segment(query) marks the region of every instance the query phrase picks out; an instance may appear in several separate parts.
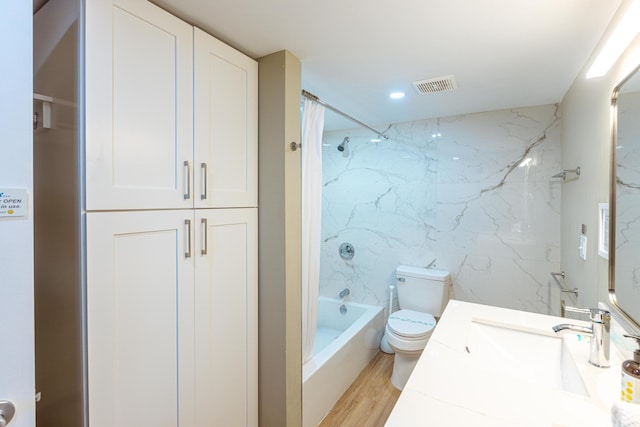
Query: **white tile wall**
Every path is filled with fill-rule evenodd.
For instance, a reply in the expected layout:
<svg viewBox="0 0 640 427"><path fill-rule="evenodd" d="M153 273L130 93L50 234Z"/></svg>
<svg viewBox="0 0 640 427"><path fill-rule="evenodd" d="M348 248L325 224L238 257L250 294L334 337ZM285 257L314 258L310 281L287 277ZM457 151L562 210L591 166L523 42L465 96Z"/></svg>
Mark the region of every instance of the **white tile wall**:
<svg viewBox="0 0 640 427"><path fill-rule="evenodd" d="M550 177L561 169L560 132L560 113L557 104L395 124L388 130L389 141L369 142L375 135L365 129L325 132L323 153L323 205L321 271L321 295L335 298L343 287L350 287L352 300L387 307L389 298L388 286L394 284L394 270L399 264L425 266L436 258L435 268L451 271L453 280L452 296L457 299L543 313L556 313L558 308L548 302L557 290L548 273L560 269L560 203L561 181ZM356 249L353 261L344 261L339 257L338 248L342 242L351 242ZM340 153L336 148L346 135L350 137L348 149Z"/></svg>

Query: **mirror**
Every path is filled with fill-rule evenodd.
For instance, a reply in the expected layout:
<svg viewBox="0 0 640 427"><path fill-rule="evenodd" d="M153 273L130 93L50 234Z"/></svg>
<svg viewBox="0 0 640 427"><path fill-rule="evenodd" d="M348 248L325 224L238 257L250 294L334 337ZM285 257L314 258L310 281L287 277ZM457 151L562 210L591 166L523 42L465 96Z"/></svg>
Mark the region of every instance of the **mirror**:
<svg viewBox="0 0 640 427"><path fill-rule="evenodd" d="M614 89L612 100L613 123L610 216L610 251L609 256L610 266L609 289L612 301L637 327L640 323L640 66Z"/></svg>

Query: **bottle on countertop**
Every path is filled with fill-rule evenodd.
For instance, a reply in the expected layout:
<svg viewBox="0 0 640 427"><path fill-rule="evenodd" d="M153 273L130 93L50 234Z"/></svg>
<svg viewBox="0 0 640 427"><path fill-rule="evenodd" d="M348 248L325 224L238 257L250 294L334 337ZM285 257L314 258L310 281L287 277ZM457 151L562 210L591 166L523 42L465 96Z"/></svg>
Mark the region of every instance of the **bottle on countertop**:
<svg viewBox="0 0 640 427"><path fill-rule="evenodd" d="M624 401L634 403L640 403L640 335L624 335L625 337L635 339L639 347L634 351L633 360L627 360L622 363L621 388L621 399Z"/></svg>

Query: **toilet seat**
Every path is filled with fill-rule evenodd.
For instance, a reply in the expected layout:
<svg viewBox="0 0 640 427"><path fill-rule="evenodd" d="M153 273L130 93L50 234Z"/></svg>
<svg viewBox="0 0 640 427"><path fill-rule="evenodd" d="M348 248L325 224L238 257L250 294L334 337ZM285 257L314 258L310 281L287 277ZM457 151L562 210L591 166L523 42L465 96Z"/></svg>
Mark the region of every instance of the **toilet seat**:
<svg viewBox="0 0 640 427"><path fill-rule="evenodd" d="M418 312L406 309L402 309L391 314L387 323L388 330L397 336L406 339L416 339L421 340L429 337L433 331L436 324L436 320L431 314Z"/></svg>
<svg viewBox="0 0 640 427"><path fill-rule="evenodd" d="M385 330L385 336L390 347L397 353L407 353L422 352L428 341L435 327L436 322L434 317L430 314L404 309L394 312L389 318Z"/></svg>

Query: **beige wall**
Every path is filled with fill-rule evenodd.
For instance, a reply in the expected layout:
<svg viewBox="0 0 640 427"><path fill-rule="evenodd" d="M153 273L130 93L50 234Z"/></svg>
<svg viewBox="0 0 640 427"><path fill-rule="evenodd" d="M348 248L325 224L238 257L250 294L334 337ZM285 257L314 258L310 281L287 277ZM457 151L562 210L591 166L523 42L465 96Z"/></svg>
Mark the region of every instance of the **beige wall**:
<svg viewBox="0 0 640 427"><path fill-rule="evenodd" d="M609 202L611 134L611 97L614 87L632 70L640 63L640 38L638 36L605 76L587 80L585 76L592 59L582 69L562 101L562 135L561 139L563 168L570 169L581 166L581 176L576 179L568 179L562 184L561 237L561 265L567 275L566 282L569 288L578 287L580 294L576 305L582 307L595 307L598 301L608 301L608 261L598 256L598 203ZM579 257L578 250L581 223L587 226L587 259L583 260ZM607 38L629 1L625 0L609 28L594 53L593 59Z"/></svg>
<svg viewBox="0 0 640 427"><path fill-rule="evenodd" d="M289 146L292 141L300 142L300 112L301 68L299 60L287 51L281 51L259 59L259 290L259 426L264 427L300 427L302 420L301 313L301 259L300 150L292 151Z"/></svg>

